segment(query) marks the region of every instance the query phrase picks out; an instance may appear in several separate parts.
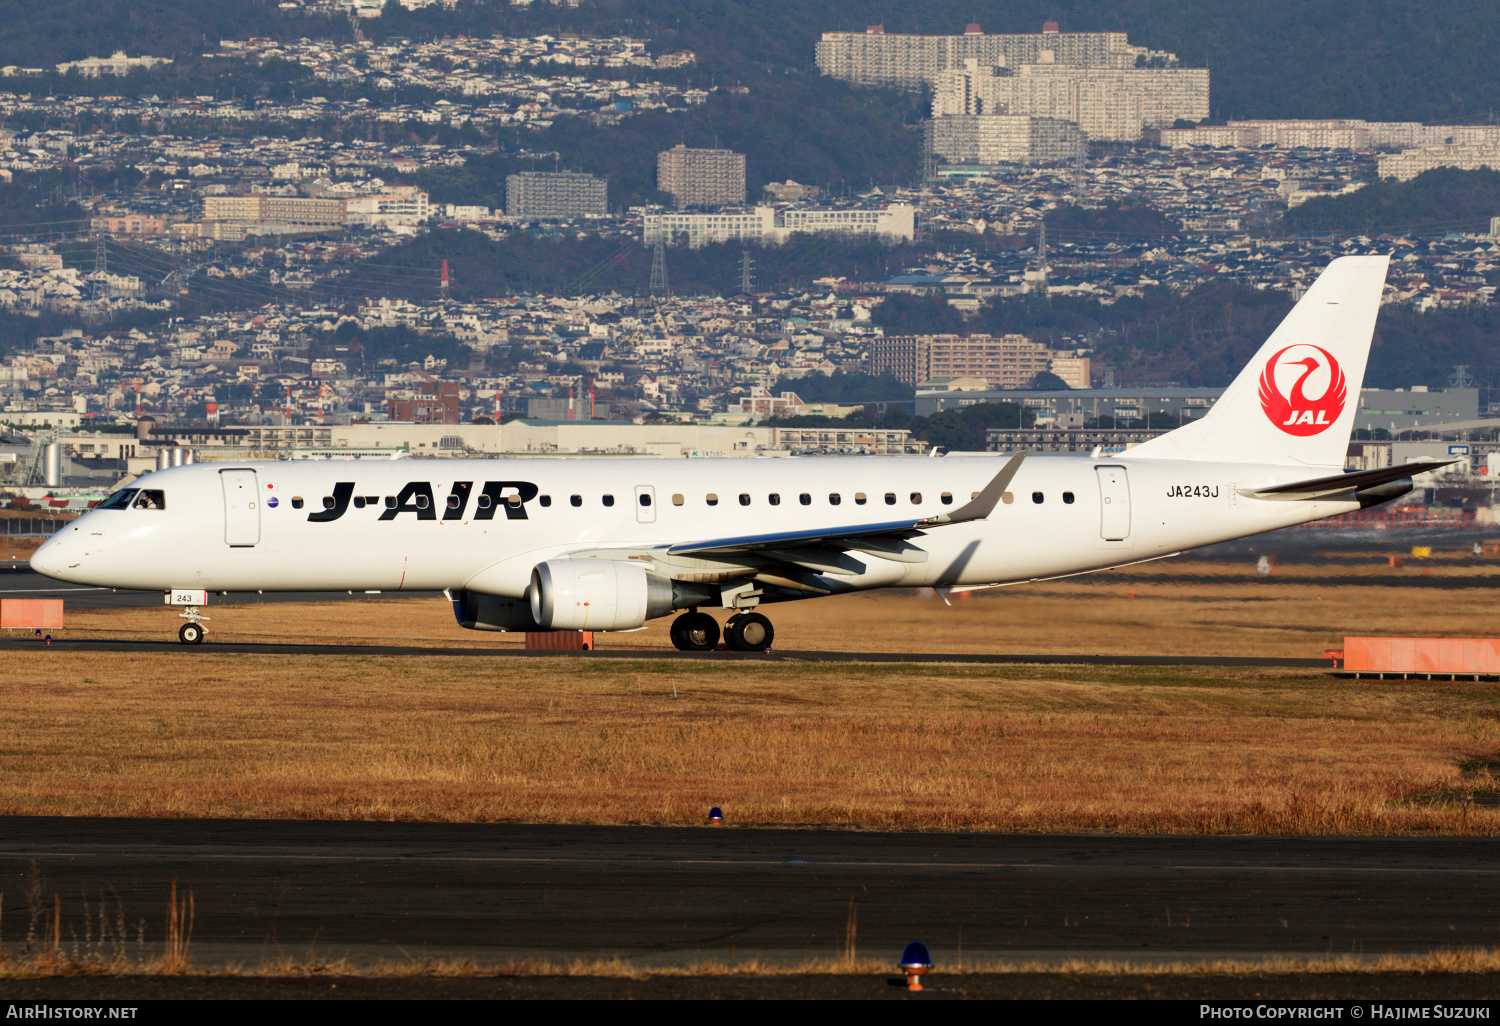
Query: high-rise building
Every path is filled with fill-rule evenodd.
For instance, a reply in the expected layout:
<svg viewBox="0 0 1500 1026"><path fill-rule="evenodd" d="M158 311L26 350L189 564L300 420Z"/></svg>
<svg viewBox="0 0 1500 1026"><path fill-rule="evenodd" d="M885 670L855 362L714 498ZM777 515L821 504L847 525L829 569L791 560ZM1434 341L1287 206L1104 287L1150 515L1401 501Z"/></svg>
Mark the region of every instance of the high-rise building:
<svg viewBox="0 0 1500 1026"><path fill-rule="evenodd" d="M1018 115L958 115L931 119L926 124L928 150L940 159L955 163L991 164L1010 163L1048 164L1073 162L1086 154L1087 140L1077 124L1066 120Z"/></svg>
<svg viewBox="0 0 1500 1026"><path fill-rule="evenodd" d="M657 188L673 196L677 207L738 205L745 202L746 163L744 155L723 149L691 149L680 144L658 155Z"/></svg>
<svg viewBox="0 0 1500 1026"><path fill-rule="evenodd" d="M913 386L937 378L978 378L995 388L1012 389L1028 387L1038 374L1051 371L1055 353L1043 344L1018 334L1000 336L939 334L926 336L885 337L872 340L869 362L871 374L888 373Z"/></svg>
<svg viewBox="0 0 1500 1026"><path fill-rule="evenodd" d="M607 184L604 179L588 174L569 172L524 172L508 176L506 190L506 213L512 217L553 218L572 218L607 214Z"/></svg>
<svg viewBox="0 0 1500 1026"><path fill-rule="evenodd" d="M935 83L932 116L1003 114L1053 118L1075 122L1090 140L1132 141L1140 137L1144 128L1170 128L1179 119L1199 121L1209 116L1209 74L1206 69L1081 67L1052 64L1029 64L1014 68L981 66L971 58L960 68L940 72Z"/></svg>
<svg viewBox="0 0 1500 1026"><path fill-rule="evenodd" d="M881 25L870 26L863 32L825 32L816 48L816 60L822 74L856 83L913 89L936 84L939 73L963 67L966 60L975 60L980 67L1017 67L1030 64L1125 69L1176 65L1175 55L1130 45L1124 32L1060 33L1056 22L1046 22L1040 34L984 34L978 25L970 24L962 35L921 35L887 34Z"/></svg>

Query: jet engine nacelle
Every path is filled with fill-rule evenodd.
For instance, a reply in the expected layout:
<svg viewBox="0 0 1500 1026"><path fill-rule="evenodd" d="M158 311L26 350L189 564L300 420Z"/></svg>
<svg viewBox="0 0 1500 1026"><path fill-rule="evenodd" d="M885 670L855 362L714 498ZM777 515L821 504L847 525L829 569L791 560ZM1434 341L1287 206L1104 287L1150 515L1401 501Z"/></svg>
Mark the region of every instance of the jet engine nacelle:
<svg viewBox="0 0 1500 1026"><path fill-rule="evenodd" d="M543 630L630 630L643 626L646 620L669 613L674 607L672 581L650 573L641 563L605 559L578 558L545 561L533 569L529 592L532 617Z"/></svg>
<svg viewBox="0 0 1500 1026"><path fill-rule="evenodd" d="M485 594L467 590L454 589L447 593L453 604L455 618L461 626L468 629L509 632L538 631L542 629L533 619L530 604L525 598L517 599Z"/></svg>

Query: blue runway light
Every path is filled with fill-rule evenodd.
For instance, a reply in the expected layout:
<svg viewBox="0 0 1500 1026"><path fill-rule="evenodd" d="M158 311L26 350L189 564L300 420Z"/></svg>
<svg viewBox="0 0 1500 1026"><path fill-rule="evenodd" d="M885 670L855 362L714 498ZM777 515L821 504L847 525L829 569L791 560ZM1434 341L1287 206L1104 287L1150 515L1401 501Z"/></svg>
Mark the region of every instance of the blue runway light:
<svg viewBox="0 0 1500 1026"><path fill-rule="evenodd" d="M708 818L709 823L715 825L721 824L723 820L723 815L722 810L716 806L711 808Z"/></svg>
<svg viewBox="0 0 1500 1026"><path fill-rule="evenodd" d="M921 984L920 977L926 974L934 967L927 947L922 942L911 942L905 947L898 967L906 973L908 990L913 991L920 991L924 989Z"/></svg>

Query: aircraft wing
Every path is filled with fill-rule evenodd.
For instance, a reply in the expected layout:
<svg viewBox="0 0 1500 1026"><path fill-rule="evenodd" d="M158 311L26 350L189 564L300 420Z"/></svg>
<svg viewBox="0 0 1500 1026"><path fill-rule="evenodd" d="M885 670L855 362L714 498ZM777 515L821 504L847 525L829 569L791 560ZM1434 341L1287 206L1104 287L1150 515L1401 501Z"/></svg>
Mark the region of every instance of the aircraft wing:
<svg viewBox="0 0 1500 1026"><path fill-rule="evenodd" d="M1311 500L1359 490L1407 478L1459 462L1459 459L1435 459L1427 458L1400 465L1361 471L1355 471L1297 482L1258 488L1242 488L1237 492L1245 497L1266 500Z"/></svg>
<svg viewBox="0 0 1500 1026"><path fill-rule="evenodd" d="M730 557L734 555L824 546L862 549L884 555L887 551L902 552L912 547L900 545L902 539L935 527L986 519L1000 500L1027 455L1023 452L1012 457L992 480L973 500L951 513L929 517L720 538L671 545L667 550L669 554L711 557ZM890 545L878 544L882 539L890 539Z"/></svg>

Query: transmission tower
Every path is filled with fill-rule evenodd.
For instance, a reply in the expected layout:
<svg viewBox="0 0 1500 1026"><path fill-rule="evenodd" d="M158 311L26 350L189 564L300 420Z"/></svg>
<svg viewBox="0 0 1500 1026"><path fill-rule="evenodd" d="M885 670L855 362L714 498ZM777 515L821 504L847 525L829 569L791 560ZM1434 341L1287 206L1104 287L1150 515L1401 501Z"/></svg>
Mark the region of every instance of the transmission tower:
<svg viewBox="0 0 1500 1026"><path fill-rule="evenodd" d="M659 237L655 243L650 283L650 291L653 295L665 296L669 290L665 246L664 239Z"/></svg>
<svg viewBox="0 0 1500 1026"><path fill-rule="evenodd" d="M1454 372L1449 379L1449 386L1455 388L1468 388L1474 386L1474 382L1468 371L1469 365L1455 365Z"/></svg>
<svg viewBox="0 0 1500 1026"><path fill-rule="evenodd" d="M106 236L102 230L96 233L95 244L94 269L94 278L92 288L92 297L94 301L95 313L99 310L102 300L107 298L108 287L103 275L108 272L107 259Z"/></svg>
<svg viewBox="0 0 1500 1026"><path fill-rule="evenodd" d="M743 250L740 268L740 291L747 295L751 294L753 289L753 278L751 273L752 265L752 260L748 250Z"/></svg>

